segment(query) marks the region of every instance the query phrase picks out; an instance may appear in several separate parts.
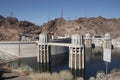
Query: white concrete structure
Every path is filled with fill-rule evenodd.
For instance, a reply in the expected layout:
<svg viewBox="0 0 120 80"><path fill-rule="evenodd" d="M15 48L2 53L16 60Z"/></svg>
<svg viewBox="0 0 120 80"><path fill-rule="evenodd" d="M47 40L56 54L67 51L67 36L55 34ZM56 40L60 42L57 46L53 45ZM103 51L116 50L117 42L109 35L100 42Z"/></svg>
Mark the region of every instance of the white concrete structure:
<svg viewBox="0 0 120 80"><path fill-rule="evenodd" d="M84 39L85 43L84 41L85 47L90 47L91 49L92 45L92 39L90 35L91 34L86 34Z"/></svg>
<svg viewBox="0 0 120 80"><path fill-rule="evenodd" d="M52 51L56 51L57 49L57 45L59 49L63 49L59 47L61 46L66 47L64 46L69 47L69 67L75 69L83 69L84 67L84 50L83 41L83 37L81 35L75 34L77 35L72 35L72 39L71 43L49 43L48 44L46 35L40 34L39 39L40 39L38 43L38 54L37 52L38 56L37 54L38 58L38 62L43 63L48 63L49 61L49 48L50 50L49 46L53 47L52 46L54 47L50 49L54 50Z"/></svg>
<svg viewBox="0 0 120 80"><path fill-rule="evenodd" d="M19 41L21 42L17 41L4 41L2 42L1 40L0 45L0 51L4 51L3 52L11 54L18 57L18 58L31 57L36 57L37 56L36 53L36 43L31 41L32 42L24 41Z"/></svg>
<svg viewBox="0 0 120 80"><path fill-rule="evenodd" d="M65 50L64 46L65 47L69 47L69 67L73 69L84 69L84 52L85 54L84 48L84 44L88 44L90 45L88 45L90 48L91 44L91 40L96 40L94 39L99 40L97 39L102 40L103 45L104 43L104 48L108 48L111 49L111 39L109 34L105 34L105 37L103 38L91 38L90 34L86 34L86 37L84 38L85 42L86 43L84 43L83 38L81 35L76 34L71 36L71 40L72 39L71 43L65 43L61 42L63 43L53 42L55 41L51 42L47 42L50 40L48 40L48 36L45 34L40 34L39 37L39 41L34 42L32 41L8 41L0 42L0 50L7 53L14 55L21 58L24 57L36 57L37 55L37 61L41 63L49 63L49 57L50 59L49 55L53 55L52 54L50 54L51 51L48 51L51 49L53 54L54 55L56 54L60 54L64 52ZM59 52L53 52L57 50ZM50 48L51 46L52 48Z"/></svg>
<svg viewBox="0 0 120 80"><path fill-rule="evenodd" d="M48 36L45 34L40 34L39 37L39 43L42 44L42 45L47 43L48 41Z"/></svg>
<svg viewBox="0 0 120 80"><path fill-rule="evenodd" d="M75 34L77 35L72 35L72 42L71 40L72 45L75 45L73 46L69 46L69 68L74 69L84 69L84 52L83 39L81 35ZM80 46L77 46L78 45Z"/></svg>
<svg viewBox="0 0 120 80"><path fill-rule="evenodd" d="M49 61L49 46L47 45L48 41L48 38L46 34L40 34L39 37L39 42L37 48L37 61L41 63L48 63Z"/></svg>
<svg viewBox="0 0 120 80"><path fill-rule="evenodd" d="M74 36L73 34L71 38L72 40L72 44L76 45L80 45L83 44L83 40L82 35L76 34Z"/></svg>
<svg viewBox="0 0 120 80"><path fill-rule="evenodd" d="M112 45L110 34L107 33L106 35L105 33L104 42L103 48L111 49L111 45Z"/></svg>
<svg viewBox="0 0 120 80"><path fill-rule="evenodd" d="M120 38L115 38L117 39L112 39L112 44L114 47L115 48L119 48L120 46Z"/></svg>

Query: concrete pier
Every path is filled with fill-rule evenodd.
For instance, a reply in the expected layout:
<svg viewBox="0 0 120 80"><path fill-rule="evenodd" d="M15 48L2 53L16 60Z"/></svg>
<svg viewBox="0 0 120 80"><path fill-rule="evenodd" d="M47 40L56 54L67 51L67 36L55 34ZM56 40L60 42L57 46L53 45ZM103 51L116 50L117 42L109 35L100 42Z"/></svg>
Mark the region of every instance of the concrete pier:
<svg viewBox="0 0 120 80"><path fill-rule="evenodd" d="M37 61L41 63L48 63L49 61L49 47L47 43L48 42L48 38L47 35L43 34L40 34L39 37L39 43L37 47L37 54L38 58L37 56Z"/></svg>
<svg viewBox="0 0 120 80"><path fill-rule="evenodd" d="M103 47L105 50L105 48L110 49L111 49L112 41L110 35L111 34L106 33L108 34L105 34Z"/></svg>
<svg viewBox="0 0 120 80"><path fill-rule="evenodd" d="M90 48L92 48L92 40L90 34L86 34L84 39L86 39L84 41L85 47Z"/></svg>
<svg viewBox="0 0 120 80"><path fill-rule="evenodd" d="M72 46L69 47L69 68L74 69L84 69L84 51L83 40L81 39L83 39L81 35L75 34L77 35L72 35L72 42L71 40L72 44L73 45L75 46ZM80 45L78 46L75 45Z"/></svg>
<svg viewBox="0 0 120 80"><path fill-rule="evenodd" d="M47 43L48 43L48 36L44 34L40 34L39 37L39 44L37 44L37 61L39 66L38 67L41 72L44 72L49 71L49 47Z"/></svg>

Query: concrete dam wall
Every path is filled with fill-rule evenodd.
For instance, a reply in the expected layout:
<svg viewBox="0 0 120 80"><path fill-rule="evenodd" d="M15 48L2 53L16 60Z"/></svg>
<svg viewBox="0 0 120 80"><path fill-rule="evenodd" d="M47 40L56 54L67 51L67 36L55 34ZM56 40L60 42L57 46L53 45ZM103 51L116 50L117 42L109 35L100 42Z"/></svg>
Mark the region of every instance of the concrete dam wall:
<svg viewBox="0 0 120 80"><path fill-rule="evenodd" d="M6 53L14 55L20 58L27 57L36 57L36 46L35 42L9 42L11 41L7 42L3 41L5 42L0 42L0 51L2 51Z"/></svg>
<svg viewBox="0 0 120 80"><path fill-rule="evenodd" d="M0 42L0 51L13 55L20 58L31 57L37 57L37 45L35 41L34 42L32 41L29 42L25 41L2 41L4 42ZM53 55L60 54L68 52L68 48L66 47L56 46L52 46L50 47L51 51L50 49L50 55Z"/></svg>

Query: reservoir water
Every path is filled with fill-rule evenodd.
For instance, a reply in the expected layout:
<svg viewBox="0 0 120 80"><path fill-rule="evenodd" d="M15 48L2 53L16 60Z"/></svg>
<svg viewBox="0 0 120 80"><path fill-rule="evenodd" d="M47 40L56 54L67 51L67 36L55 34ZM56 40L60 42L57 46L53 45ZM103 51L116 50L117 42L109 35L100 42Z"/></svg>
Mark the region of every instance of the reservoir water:
<svg viewBox="0 0 120 80"><path fill-rule="evenodd" d="M44 66L41 67L41 64L37 63L37 59L36 57L28 58L24 58L20 59L17 61L11 64L18 64L18 66L22 65L23 64L27 65L34 69L36 71L40 71L44 69L44 71L57 72L59 72L61 70L69 70L68 63L68 53L63 53L65 54L60 54L52 56L51 55L51 60L50 58L51 62L47 64L49 64L50 65L46 67ZM95 76L97 72L101 71L105 72L105 62L103 60L103 49L98 47L97 47L93 49L86 48L85 51L85 69L81 71L83 71L83 73L85 80L88 80L91 76ZM111 63L108 64L108 72L109 74L111 70L116 69L120 69L120 48L114 48L112 51ZM80 71L74 71L73 73L74 77L79 76L80 76L82 75L78 72ZM45 70L46 69L48 70Z"/></svg>

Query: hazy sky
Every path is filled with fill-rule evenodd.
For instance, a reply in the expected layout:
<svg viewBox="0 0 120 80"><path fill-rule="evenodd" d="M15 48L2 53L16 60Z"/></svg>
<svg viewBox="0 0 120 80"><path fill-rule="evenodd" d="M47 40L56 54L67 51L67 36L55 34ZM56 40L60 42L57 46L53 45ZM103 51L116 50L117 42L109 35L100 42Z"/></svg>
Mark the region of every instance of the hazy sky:
<svg viewBox="0 0 120 80"><path fill-rule="evenodd" d="M120 0L0 0L0 15L3 15L5 17L10 16L11 11L13 15L13 17L17 17L20 20L27 20L39 25L44 23L48 21L49 20L56 18L61 17L61 12L63 8L63 17L66 19L74 19L82 17L95 17L102 16L106 18L112 18L117 17L115 18L120 18Z"/></svg>

